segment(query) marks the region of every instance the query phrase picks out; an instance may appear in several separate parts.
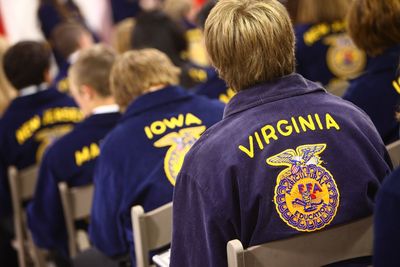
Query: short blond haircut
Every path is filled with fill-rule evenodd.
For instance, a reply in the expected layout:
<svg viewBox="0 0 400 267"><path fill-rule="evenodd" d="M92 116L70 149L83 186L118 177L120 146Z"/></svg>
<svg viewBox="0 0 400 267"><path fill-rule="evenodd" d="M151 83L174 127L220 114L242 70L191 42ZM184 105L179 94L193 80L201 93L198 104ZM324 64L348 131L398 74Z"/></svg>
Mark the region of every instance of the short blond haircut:
<svg viewBox="0 0 400 267"><path fill-rule="evenodd" d="M354 42L357 46L371 56L375 56L381 54L389 47L400 44L400 0L357 0L352 3L347 19L348 25L348 31Z"/></svg>
<svg viewBox="0 0 400 267"><path fill-rule="evenodd" d="M298 4L297 19L296 23L305 24L327 23L331 23L337 21L345 20L347 12L349 8L351 1L349 0L299 0Z"/></svg>
<svg viewBox="0 0 400 267"><path fill-rule="evenodd" d="M112 66L116 58L116 53L110 48L104 45L100 44L84 50L80 52L77 61L70 67L69 72L69 76L70 82L74 83L78 88L83 85L89 86L97 92L100 97L107 97L111 96L111 93L109 81L109 77L111 72Z"/></svg>
<svg viewBox="0 0 400 267"><path fill-rule="evenodd" d="M145 93L149 89L154 86L160 86L177 85L179 82L180 69L176 67L168 57L167 55L160 51L155 49L143 49L141 50L133 50L125 53L117 59L112 69L110 80L111 82L111 89L116 101L121 108L124 109L134 100L139 96Z"/></svg>
<svg viewBox="0 0 400 267"><path fill-rule="evenodd" d="M295 66L295 58L294 53L295 39L290 18L285 7L276 0L220 0L211 11L205 25L205 37L206 47L212 63L217 69L220 75L233 90L240 91L258 83L271 81L294 72Z"/></svg>

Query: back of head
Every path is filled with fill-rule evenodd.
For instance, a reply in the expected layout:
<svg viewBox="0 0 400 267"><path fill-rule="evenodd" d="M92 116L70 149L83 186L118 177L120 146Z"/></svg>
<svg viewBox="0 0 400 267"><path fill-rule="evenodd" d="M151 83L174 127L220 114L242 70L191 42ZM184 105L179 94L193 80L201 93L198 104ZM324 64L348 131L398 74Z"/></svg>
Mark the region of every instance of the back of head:
<svg viewBox="0 0 400 267"><path fill-rule="evenodd" d="M125 53L117 59L112 69L110 80L111 80L111 89L116 101L124 110L134 99L143 94L152 87L157 86L162 86L175 85L179 83L179 78L180 70L174 66L170 59L163 53L155 49L145 49L130 51Z"/></svg>
<svg viewBox="0 0 400 267"><path fill-rule="evenodd" d="M165 0L163 4L163 11L171 18L175 21L177 22L181 22L187 16L190 11L192 7L192 0Z"/></svg>
<svg viewBox="0 0 400 267"><path fill-rule="evenodd" d="M168 55L175 65L179 66L181 63L181 53L187 50L187 42L185 38L183 29L163 12L159 11L153 11L149 12L144 12L137 17L132 38L132 49L154 48L163 52Z"/></svg>
<svg viewBox="0 0 400 267"><path fill-rule="evenodd" d="M136 23L135 19L133 18L126 18L115 25L113 35L112 41L113 45L117 52L122 54L123 53L130 50L131 48L131 43L133 30Z"/></svg>
<svg viewBox="0 0 400 267"><path fill-rule="evenodd" d="M51 54L50 48L44 43L32 41L22 41L12 46L4 55L3 64L5 75L13 86L18 90L28 86L42 84L45 80L45 73L49 70Z"/></svg>
<svg viewBox="0 0 400 267"><path fill-rule="evenodd" d="M81 48L86 48L92 42L92 38L90 34L85 27L77 23L67 22L59 24L55 27L51 34L51 43L54 49L59 53L66 59L73 53Z"/></svg>
<svg viewBox="0 0 400 267"><path fill-rule="evenodd" d="M299 0L297 12L297 22L302 24L306 24L311 23L311 24L320 23L330 23L341 20L345 19L349 6L351 1L347 0L331 0L327 1L315 0Z"/></svg>
<svg viewBox="0 0 400 267"><path fill-rule="evenodd" d="M220 0L211 11L205 26L205 37L206 47L212 63L217 69L220 75L233 90L240 91L258 83L272 81L293 72L295 68L294 46L295 40L291 22L285 7L276 0Z"/></svg>
<svg viewBox="0 0 400 267"><path fill-rule="evenodd" d="M111 71L112 66L116 58L115 52L110 48L104 45L96 45L92 47L87 49L80 52L79 56L76 62L70 67L69 72L69 76L73 84L78 88L83 85L89 86L98 93L99 96L104 98L111 96L110 86L109 82L109 78Z"/></svg>
<svg viewBox="0 0 400 267"><path fill-rule="evenodd" d="M358 1L353 1L348 16L348 27L349 33L356 45L361 49L365 51L371 56L375 56L380 54L389 47L400 44L400 0L356 0Z"/></svg>

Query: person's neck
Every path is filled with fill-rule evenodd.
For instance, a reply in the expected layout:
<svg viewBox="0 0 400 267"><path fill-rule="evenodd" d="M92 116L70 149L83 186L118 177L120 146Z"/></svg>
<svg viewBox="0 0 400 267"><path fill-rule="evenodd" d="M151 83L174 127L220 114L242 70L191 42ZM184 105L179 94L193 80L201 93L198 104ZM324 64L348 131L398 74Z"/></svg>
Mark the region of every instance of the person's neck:
<svg viewBox="0 0 400 267"><path fill-rule="evenodd" d="M93 109L94 109L101 106L115 105L116 104L114 99L111 97L106 97L108 98L104 98L96 100L93 105Z"/></svg>
<svg viewBox="0 0 400 267"><path fill-rule="evenodd" d="M166 87L168 85L162 84L158 85L156 85L152 86L143 92L143 94L151 93L157 91L158 91Z"/></svg>

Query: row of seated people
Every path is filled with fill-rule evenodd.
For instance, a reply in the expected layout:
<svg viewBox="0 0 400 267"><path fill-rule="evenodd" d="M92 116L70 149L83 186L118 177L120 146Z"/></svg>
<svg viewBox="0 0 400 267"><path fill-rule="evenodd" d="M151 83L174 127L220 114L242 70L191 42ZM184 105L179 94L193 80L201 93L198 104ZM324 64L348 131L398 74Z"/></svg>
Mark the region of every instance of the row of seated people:
<svg viewBox="0 0 400 267"><path fill-rule="evenodd" d="M81 54L70 70L71 93L87 118L69 134L57 142L46 152L41 167L35 198L28 208L28 219L35 241L39 246L51 249L56 249L66 254L65 229L57 229L52 233L50 225L56 221L55 227L64 227L56 183L83 171L76 171L78 167L88 166L88 173L93 173L94 161L99 155L100 147L102 152L97 164L94 179L96 187L90 230L92 243L102 252L113 257L123 255L130 251L134 262L134 256L129 209L133 204L142 204L148 211L171 200L173 188L185 154L193 144L207 128L222 118L223 105L218 103L194 96L174 86L178 83L178 73L169 59L159 52L152 50L129 52L119 58L112 69L110 86L108 83L108 75L114 60L112 52L97 47ZM340 149L345 146L353 152L361 149L371 151L371 160L359 159L352 168L370 178L375 192L384 176L388 173L389 168L384 162L384 148L372 125L365 116L348 104L326 96L317 96L293 103L281 103L277 106L265 107L269 114L274 114L273 109L286 111L276 113L269 122L255 114L248 114L244 112L254 100L250 93L257 90L257 97L262 96L264 91L275 95L273 85L267 89L263 87L246 90L233 99L226 108L224 120L213 128L219 135L210 131L202 137L202 141L189 156L185 165L188 169L180 174L185 183L200 177L212 179L213 175L221 172L219 165L223 168L231 165L232 155L236 155L230 147L229 143L241 144L238 149L257 163L272 147L273 139L278 143L278 132L284 136L291 136L294 131L300 134L299 124L308 139L321 138ZM225 188L215 183L228 181L222 172L220 181L208 181L198 180L193 184L178 185L176 195L179 205L173 206L177 211L177 228L183 228L174 237L172 260L174 266L183 266L191 263L184 261L191 255L199 265L216 266L223 263L223 259L218 259L223 253L219 254L221 247L202 259L197 257L190 247L185 248L185 240L191 235L198 235L194 228L200 227L202 220L218 220L214 218L197 218L199 210L205 209L205 205L196 201L211 201L208 206L217 212L221 212L225 209L213 207L217 204L211 199L202 199L204 188ZM61 134L70 129L70 125L81 119L79 113L69 101L65 108L56 105L48 112L38 112L43 117L30 115L22 119L23 123L9 116L16 103L12 104L4 117L4 122L13 122L18 125L12 130L10 124L3 124L8 133L5 138L15 138L14 142L4 138L5 148L13 144L17 147L29 143L37 153L36 157L40 158L45 146L56 134L48 131L38 132L44 128L57 127L55 133ZM52 94L63 99L70 99L52 89L43 90L42 81L49 81L47 73L48 63L39 62L43 68L36 68L38 73L29 72L30 78L34 76L38 79L29 84L12 79L29 65L35 57L31 54L24 58L20 51L28 52L27 46L35 44L24 43L11 48L4 61L7 67L7 56L11 58L15 68L6 69L6 73L15 87L20 89L20 97L14 101L25 107L29 106L29 101L41 103L31 97L47 94ZM232 66L218 56L210 40L208 47L214 63L222 76L237 91L271 79L267 76L259 77L241 84L241 78L231 74L225 68ZM370 200L363 200L366 208L363 210L361 199L357 199L358 211L339 211L333 224L344 222L366 214L372 211L368 204ZM311 95L319 90L319 86L308 82L304 84L301 78L293 74L285 79L285 85L276 85L277 90L294 85L307 87L300 95ZM329 170L334 174L336 182L335 186L341 189L341 203L351 200L349 189L340 183L345 175L336 165ZM314 165L321 167L317 156L327 147L309 145L297 150L298 158L309 152ZM250 163L239 168L236 172L245 171L239 176L244 177L262 176L255 173L247 173L252 170L262 173L265 169ZM345 131L347 135L361 138L357 141L352 140L350 144L335 144L329 140L339 138L336 132ZM287 156L295 157L287 150L288 155L278 154L267 161L268 165L275 166L289 164L293 162L279 163ZM325 136L312 136L312 132L306 133L307 126L315 123L326 130ZM212 224L206 233L210 240L221 237L222 232L230 237L234 231L229 234L222 229L214 229ZM96 135L87 134L87 126L100 127L104 131L92 140L87 140ZM110 95L109 86L123 114L122 118L117 122L116 108ZM280 127L286 125L286 131L269 127L257 132L260 126L273 126L275 120L281 121ZM7 166L12 164L12 153L5 149L2 158ZM242 240L246 246L259 243L243 233ZM322 100L329 107L317 106L315 111L305 103L315 103ZM308 114L308 108L311 113L322 114L317 118L308 118L308 124L304 124L304 117ZM119 124L105 139L101 146L98 143L115 124ZM36 159L31 156L30 161L16 166L22 168L34 163ZM362 133L373 145L373 149L360 137L355 133ZM298 137L291 137L297 148L303 141ZM200 235L198 251L202 251L205 240ZM280 10L282 18L288 17L280 8L270 4L269 8ZM250 51L246 51L238 61L232 63L244 62ZM237 203L230 200L224 201L224 194L211 193L221 196L221 203ZM211 141L219 149L214 151L206 144ZM335 157L328 150L326 158L333 162ZM226 189L229 194L239 194L236 188ZM213 20L211 19L207 34L212 35ZM87 183L83 178L75 184L71 181L71 185L80 185ZM363 171L356 166L363 164L371 168ZM394 87L395 75L389 78L390 86ZM288 231L286 236L302 230L289 225L297 230ZM255 155L255 143L263 155ZM40 135L41 146L33 141ZM21 62L15 59L12 52L16 51ZM289 108L301 111L301 113L288 112ZM83 142L75 147L71 144L79 140ZM96 67L102 68L101 74L96 74ZM40 55L40 48L37 47L34 55ZM104 118L97 120L99 116L110 117L109 121ZM289 89L286 98L293 98ZM344 153L350 163L351 155ZM242 219L249 220L253 217L249 215ZM193 154L199 153L198 162ZM277 172L270 167L268 171L272 173ZM55 196L52 200L45 199L48 196ZM354 122L350 123L346 117L352 118ZM314 194L320 192L314 186ZM280 145L272 150L278 152ZM216 240L215 244L226 245ZM287 117L293 122L289 125L289 119L281 120ZM275 55L277 61L282 55ZM243 120L244 115L249 116L247 120ZM346 159L337 164L345 164ZM157 194L156 200L150 197ZM275 239L267 237L265 241ZM43 224L48 219L49 225ZM18 113L23 109L17 107ZM262 190L266 186L258 186ZM260 23L266 22L260 18ZM291 74L292 69L285 74ZM319 120L323 118L324 125ZM375 171L370 171L374 165ZM2 194L7 199L7 193ZM367 195L368 199L375 197ZM15 152L20 150L11 148ZM293 164L293 171L297 170ZM300 109L302 105L308 106ZM208 141L211 137L216 139ZM93 73L94 78L88 73ZM255 111L263 113L267 111ZM346 134L340 140L346 138ZM247 188L243 185L239 188Z"/></svg>

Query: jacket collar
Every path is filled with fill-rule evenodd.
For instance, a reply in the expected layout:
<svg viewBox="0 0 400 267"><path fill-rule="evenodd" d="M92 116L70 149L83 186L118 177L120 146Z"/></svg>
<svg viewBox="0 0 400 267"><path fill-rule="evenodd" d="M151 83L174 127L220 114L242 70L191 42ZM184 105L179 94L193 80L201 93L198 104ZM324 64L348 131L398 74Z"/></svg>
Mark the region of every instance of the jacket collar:
<svg viewBox="0 0 400 267"><path fill-rule="evenodd" d="M243 111L260 105L295 96L310 93L316 91L325 91L321 86L304 78L300 75L296 73L292 73L292 74L282 77L277 80L271 82L259 84L239 92L228 102L224 112L224 118Z"/></svg>
<svg viewBox="0 0 400 267"><path fill-rule="evenodd" d="M380 55L373 57L369 58L368 63L366 70L366 72L375 72L384 71L388 69L397 69L399 62L400 56L400 45L396 45L386 50Z"/></svg>
<svg viewBox="0 0 400 267"><path fill-rule="evenodd" d="M154 108L160 106L167 104L167 103L179 101L183 99L192 97L192 94L188 93L181 88L177 86L168 86L163 89L157 90L157 91L145 94L139 97L130 104L127 109L123 117L129 117L143 112Z"/></svg>

